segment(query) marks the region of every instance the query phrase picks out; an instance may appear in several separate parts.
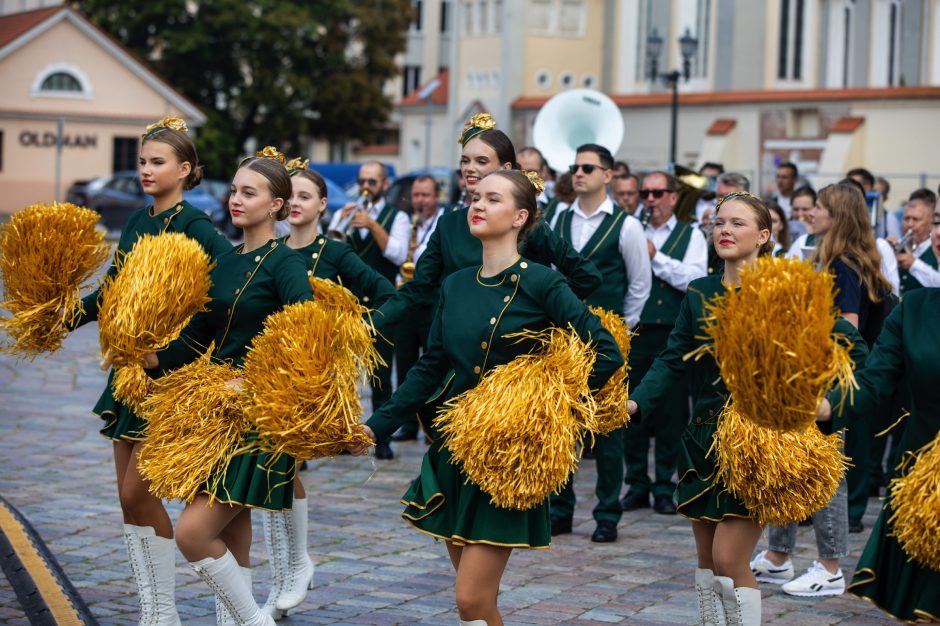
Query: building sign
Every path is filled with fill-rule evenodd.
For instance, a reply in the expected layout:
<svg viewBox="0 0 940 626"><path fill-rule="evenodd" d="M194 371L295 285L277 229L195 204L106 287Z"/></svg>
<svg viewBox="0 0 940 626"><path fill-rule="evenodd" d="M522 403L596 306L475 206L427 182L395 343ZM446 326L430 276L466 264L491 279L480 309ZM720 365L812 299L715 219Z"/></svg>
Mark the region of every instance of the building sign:
<svg viewBox="0 0 940 626"><path fill-rule="evenodd" d="M27 147L54 148L57 142L57 136L55 132L48 131L44 132L25 130L19 134L19 141L22 146ZM63 147L68 148L97 148L97 134L79 135L74 135L64 134L62 137Z"/></svg>

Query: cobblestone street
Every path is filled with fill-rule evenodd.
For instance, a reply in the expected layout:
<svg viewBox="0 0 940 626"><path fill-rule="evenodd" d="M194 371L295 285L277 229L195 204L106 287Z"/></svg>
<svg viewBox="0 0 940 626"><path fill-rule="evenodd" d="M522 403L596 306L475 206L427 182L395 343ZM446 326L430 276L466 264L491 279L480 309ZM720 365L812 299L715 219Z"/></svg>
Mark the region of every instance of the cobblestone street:
<svg viewBox="0 0 940 626"><path fill-rule="evenodd" d="M137 607L124 548L109 442L98 435L99 421L90 411L106 379L98 367L96 325L89 325L70 336L61 352L26 363L0 356L0 492L31 521L102 624L136 624ZM300 610L282 624L457 624L452 572L444 546L412 530L400 519L398 499L417 472L425 445L413 442L394 446L399 457L390 462L348 457L311 463L303 478L310 497L310 553L316 565L315 587ZM556 539L549 551L515 552L504 577L500 604L507 624L648 624L694 624L697 610L693 589L694 547L689 524L679 517L657 515L648 510L624 514L616 544L591 544L594 465L586 460L576 485L580 501L573 534ZM890 622L870 605L849 595L816 600L787 597L776 587L763 586L765 625L882 624ZM178 605L184 624L214 624L213 604L207 587L195 577L178 554ZM269 577L257 519L252 557L255 568L255 594L261 601L267 594ZM8 582L0 578L0 624L27 624ZM810 565L816 553L812 528L801 528L795 564L799 571ZM868 532L850 536L852 554L842 565L849 576ZM878 505L872 500L864 523L871 528ZM180 507L173 505L171 514L175 520Z"/></svg>

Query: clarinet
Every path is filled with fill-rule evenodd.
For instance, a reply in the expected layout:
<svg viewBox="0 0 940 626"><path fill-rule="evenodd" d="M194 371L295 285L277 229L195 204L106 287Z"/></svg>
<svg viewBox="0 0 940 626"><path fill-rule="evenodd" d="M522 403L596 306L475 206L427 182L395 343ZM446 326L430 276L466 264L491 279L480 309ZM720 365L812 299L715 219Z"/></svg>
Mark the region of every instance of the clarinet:
<svg viewBox="0 0 940 626"><path fill-rule="evenodd" d="M913 240L913 231L910 227L904 235L898 242L894 244L894 250L896 254L900 254L906 252L908 252L911 246L910 245Z"/></svg>

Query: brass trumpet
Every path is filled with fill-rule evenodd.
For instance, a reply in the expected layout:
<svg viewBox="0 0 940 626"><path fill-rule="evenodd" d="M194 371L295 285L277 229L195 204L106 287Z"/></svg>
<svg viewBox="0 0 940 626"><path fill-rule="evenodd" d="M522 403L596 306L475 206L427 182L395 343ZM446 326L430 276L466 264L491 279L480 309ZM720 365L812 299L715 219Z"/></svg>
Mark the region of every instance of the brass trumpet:
<svg viewBox="0 0 940 626"><path fill-rule="evenodd" d="M351 240L353 229L352 222L356 215L361 211L369 211L373 205L368 190L363 190L357 200L355 209L350 211L348 215L337 223L336 228L328 231L326 236L331 239L347 243Z"/></svg>

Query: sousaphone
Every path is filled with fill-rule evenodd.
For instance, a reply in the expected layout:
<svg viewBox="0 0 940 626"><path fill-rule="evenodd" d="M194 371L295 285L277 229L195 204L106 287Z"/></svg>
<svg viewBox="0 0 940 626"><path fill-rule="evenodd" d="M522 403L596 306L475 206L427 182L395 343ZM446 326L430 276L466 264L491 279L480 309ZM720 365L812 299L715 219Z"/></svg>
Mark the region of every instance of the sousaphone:
<svg viewBox="0 0 940 626"><path fill-rule="evenodd" d="M594 143L605 146L614 156L623 142L624 128L623 117L617 105L607 96L599 91L588 89L574 89L557 94L547 101L538 112L533 127L533 143L542 153L551 168L557 171L565 171L574 163L576 150L581 144Z"/></svg>

